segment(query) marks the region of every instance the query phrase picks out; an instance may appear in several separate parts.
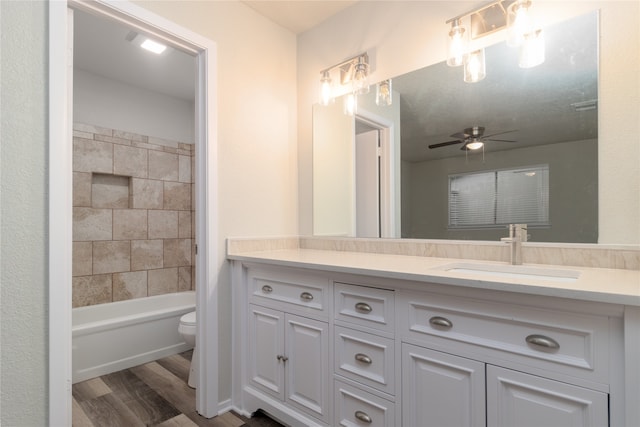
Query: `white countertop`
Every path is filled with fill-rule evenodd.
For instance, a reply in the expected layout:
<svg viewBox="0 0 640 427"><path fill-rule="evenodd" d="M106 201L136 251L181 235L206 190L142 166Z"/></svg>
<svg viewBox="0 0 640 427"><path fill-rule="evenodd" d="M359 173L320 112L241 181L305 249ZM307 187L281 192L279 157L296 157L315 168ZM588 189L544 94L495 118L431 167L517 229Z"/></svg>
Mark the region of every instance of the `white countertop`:
<svg viewBox="0 0 640 427"><path fill-rule="evenodd" d="M511 277L504 277L490 273L474 273L447 271L447 265L456 264L487 266L502 268L509 265L504 263L471 260L339 251L328 251L304 249L282 249L227 254L229 259L250 262L258 262L272 265L303 268L332 272L355 274L442 284L446 285L485 289L617 304L640 306L640 270L632 270L525 264L521 267L531 267L535 269L569 271L579 273L579 277L573 282L560 282L537 277L531 278L525 276Z"/></svg>

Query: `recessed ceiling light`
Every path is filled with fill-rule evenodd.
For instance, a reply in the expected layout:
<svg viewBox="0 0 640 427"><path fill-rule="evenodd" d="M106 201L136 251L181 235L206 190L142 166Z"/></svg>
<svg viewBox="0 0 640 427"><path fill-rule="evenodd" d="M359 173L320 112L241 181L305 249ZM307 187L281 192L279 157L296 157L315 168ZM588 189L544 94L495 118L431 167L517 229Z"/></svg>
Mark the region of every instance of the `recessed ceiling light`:
<svg viewBox="0 0 640 427"><path fill-rule="evenodd" d="M160 54L166 50L167 46L154 41L150 39L146 39L140 46L141 47L156 54Z"/></svg>

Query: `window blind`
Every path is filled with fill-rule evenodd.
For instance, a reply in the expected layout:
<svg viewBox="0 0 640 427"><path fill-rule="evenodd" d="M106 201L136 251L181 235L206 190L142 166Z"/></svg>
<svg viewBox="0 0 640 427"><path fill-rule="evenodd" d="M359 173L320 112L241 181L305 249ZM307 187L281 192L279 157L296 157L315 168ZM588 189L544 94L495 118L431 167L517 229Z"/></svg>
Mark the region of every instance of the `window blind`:
<svg viewBox="0 0 640 427"><path fill-rule="evenodd" d="M449 180L449 228L500 226L512 223L523 223L535 225L545 225L549 223L549 176L548 165L514 169L485 171L476 173L450 175Z"/></svg>

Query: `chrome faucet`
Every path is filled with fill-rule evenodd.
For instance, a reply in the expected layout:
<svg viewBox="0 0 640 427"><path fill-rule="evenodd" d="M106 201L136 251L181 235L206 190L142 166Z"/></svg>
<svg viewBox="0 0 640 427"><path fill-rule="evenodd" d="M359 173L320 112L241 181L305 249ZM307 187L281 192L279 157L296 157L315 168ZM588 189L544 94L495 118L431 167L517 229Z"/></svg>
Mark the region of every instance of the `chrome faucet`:
<svg viewBox="0 0 640 427"><path fill-rule="evenodd" d="M510 244L510 263L513 265L522 265L522 243L527 241L528 237L527 232L527 224L511 224L508 226L509 230L509 237L504 237L500 240L504 242Z"/></svg>

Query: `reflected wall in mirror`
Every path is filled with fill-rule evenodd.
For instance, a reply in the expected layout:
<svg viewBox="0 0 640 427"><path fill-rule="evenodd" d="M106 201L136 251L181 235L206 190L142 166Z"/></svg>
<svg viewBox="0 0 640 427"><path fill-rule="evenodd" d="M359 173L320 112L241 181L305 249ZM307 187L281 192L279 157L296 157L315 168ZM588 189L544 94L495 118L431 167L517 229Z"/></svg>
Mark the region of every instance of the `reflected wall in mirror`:
<svg viewBox="0 0 640 427"><path fill-rule="evenodd" d="M598 30L597 13L593 12L544 29L546 45L546 61L537 67L524 69L518 67L518 50L507 46L504 42L485 48L487 77L478 83L463 83L462 67L450 68L443 62L393 78L393 103L391 107L378 107L375 103L375 88L367 95L358 97L358 112L355 117L342 114L342 99L330 107L313 106L314 201L314 234L360 237L376 237L375 230L361 235L358 225L364 215L374 216L378 237L446 239L497 240L506 234L504 222L527 222L506 220L498 205L504 204L495 198L485 204L494 204L494 222L461 226L452 219L451 198L456 196L450 187L451 177L469 173L500 171L548 165L548 196L540 195L540 203L548 202L548 219L529 229L532 241L598 243L598 123L597 108ZM359 160L356 135L371 130L387 135L387 147L382 143L378 178L368 178L367 192L379 191L378 201L365 209L359 207L359 193L365 192L357 182ZM482 130L466 130L484 127L482 149L466 150L467 143ZM521 192L517 186L510 197L519 197ZM510 204L515 207L523 205L516 200Z"/></svg>

